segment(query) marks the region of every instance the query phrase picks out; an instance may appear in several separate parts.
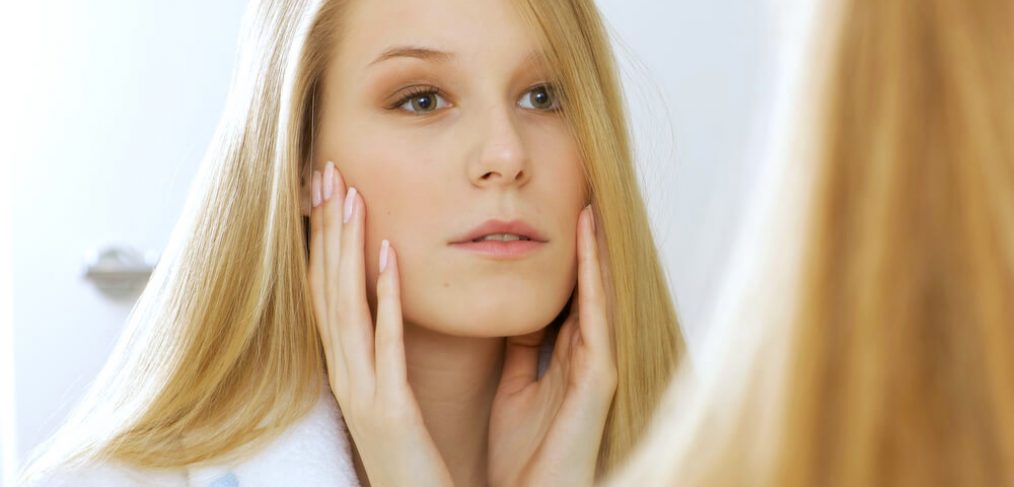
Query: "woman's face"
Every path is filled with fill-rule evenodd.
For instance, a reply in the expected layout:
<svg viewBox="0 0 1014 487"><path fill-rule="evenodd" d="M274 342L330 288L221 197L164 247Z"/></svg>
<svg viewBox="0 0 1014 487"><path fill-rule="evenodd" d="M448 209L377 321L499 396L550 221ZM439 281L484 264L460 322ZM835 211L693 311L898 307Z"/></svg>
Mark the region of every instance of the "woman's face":
<svg viewBox="0 0 1014 487"><path fill-rule="evenodd" d="M353 2L345 17L340 38L326 72L321 117L314 162L319 170L328 159L335 162L349 187L357 187L366 205L366 267L369 300L374 305L380 241L386 238L397 251L402 279L402 306L405 322L448 334L486 337L519 335L549 324L568 300L576 281L576 227L578 214L587 202L579 152L552 92L543 88L552 80L537 60L541 51L524 22L505 0L373 0ZM498 256L456 242L487 221L523 221L541 236L542 242L522 255Z"/></svg>

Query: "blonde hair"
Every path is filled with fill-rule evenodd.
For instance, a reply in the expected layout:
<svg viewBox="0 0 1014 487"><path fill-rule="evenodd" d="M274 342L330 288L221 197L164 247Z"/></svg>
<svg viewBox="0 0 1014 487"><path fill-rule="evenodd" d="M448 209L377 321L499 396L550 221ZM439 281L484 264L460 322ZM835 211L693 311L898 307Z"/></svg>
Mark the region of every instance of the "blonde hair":
<svg viewBox="0 0 1014 487"><path fill-rule="evenodd" d="M797 256L783 287L754 288L743 301L758 307L732 314L747 340L727 346L728 358L745 354L695 385L685 379L672 385L683 396L667 400L658 419L660 429L610 485L748 485L752 486L955 485L1006 485L1014 479L1014 190L1014 62L1014 4L1006 0L848 0L829 6L835 33L820 111L816 165L796 164L791 170L807 173L808 216L804 214L801 251ZM795 297L785 308L758 305L783 293Z"/></svg>
<svg viewBox="0 0 1014 487"><path fill-rule="evenodd" d="M309 176L321 81L339 34L345 1L278 0L253 2L244 21L244 33L228 105L168 248L129 318L126 331L94 384L61 430L38 449L41 454L26 472L26 479L53 467L112 461L145 468L162 469L248 457L309 411L319 396L324 368L306 281L307 221L300 214L300 183ZM605 236L612 318L615 327L619 384L602 442L600 469L618 463L638 439L684 347L633 170L619 88L605 33L591 1L530 2L519 5L548 43L552 65L559 67L564 104L582 150L598 219Z"/></svg>

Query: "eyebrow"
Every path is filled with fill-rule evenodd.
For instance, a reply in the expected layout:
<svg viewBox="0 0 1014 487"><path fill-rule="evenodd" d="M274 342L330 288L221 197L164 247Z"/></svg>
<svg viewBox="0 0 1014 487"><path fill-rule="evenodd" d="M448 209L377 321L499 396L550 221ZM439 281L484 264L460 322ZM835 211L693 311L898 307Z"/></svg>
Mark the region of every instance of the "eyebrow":
<svg viewBox="0 0 1014 487"><path fill-rule="evenodd" d="M451 53L423 47L413 46L396 46L386 50L367 66L371 66L392 58L401 57L407 57L433 61L447 61L455 56Z"/></svg>

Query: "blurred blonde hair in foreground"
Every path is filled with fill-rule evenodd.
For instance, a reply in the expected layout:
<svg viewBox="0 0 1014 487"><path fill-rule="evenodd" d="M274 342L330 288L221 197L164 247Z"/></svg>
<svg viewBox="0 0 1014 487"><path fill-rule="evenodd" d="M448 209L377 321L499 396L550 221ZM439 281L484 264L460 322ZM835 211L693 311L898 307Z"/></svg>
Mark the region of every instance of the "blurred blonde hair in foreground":
<svg viewBox="0 0 1014 487"><path fill-rule="evenodd" d="M715 322L717 328L709 358L715 366L695 372L683 368L668 392L649 438L610 485L753 486L1014 485L1014 150L1014 3L1009 0L844 0L829 6L815 26L820 39L807 59L812 72L816 61L816 104L803 104L810 112L798 122L778 174L765 219L755 229L770 244L757 251Z"/></svg>

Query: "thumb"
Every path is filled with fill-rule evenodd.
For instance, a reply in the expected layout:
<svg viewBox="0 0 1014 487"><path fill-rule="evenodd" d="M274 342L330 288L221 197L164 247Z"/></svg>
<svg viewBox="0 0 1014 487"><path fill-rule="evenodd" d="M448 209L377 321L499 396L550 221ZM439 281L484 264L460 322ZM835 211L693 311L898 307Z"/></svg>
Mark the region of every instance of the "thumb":
<svg viewBox="0 0 1014 487"><path fill-rule="evenodd" d="M537 380L539 354L540 346L546 331L545 327L536 331L527 334L506 338L505 356L499 388L510 392L514 392Z"/></svg>

